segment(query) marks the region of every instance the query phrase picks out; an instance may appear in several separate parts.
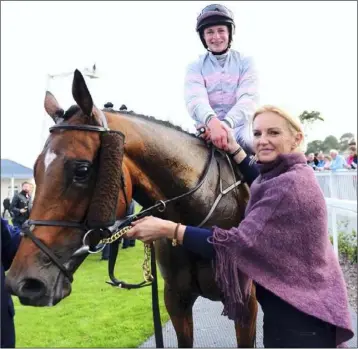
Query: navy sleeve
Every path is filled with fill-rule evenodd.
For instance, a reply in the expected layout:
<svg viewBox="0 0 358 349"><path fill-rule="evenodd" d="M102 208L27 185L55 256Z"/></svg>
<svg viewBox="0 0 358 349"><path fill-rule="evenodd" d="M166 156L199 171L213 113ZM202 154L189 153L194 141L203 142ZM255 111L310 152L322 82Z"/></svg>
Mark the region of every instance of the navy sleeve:
<svg viewBox="0 0 358 349"><path fill-rule="evenodd" d="M7 221L1 218L1 254L2 264L7 271L10 267L13 259L17 251L21 238L20 231L14 228L7 223Z"/></svg>
<svg viewBox="0 0 358 349"><path fill-rule="evenodd" d="M208 242L208 238L212 236L212 231L208 229L199 228L190 226L187 226L184 234L183 241L183 246L187 249L194 253L198 254L207 259L213 259L215 255L215 250L212 243Z"/></svg>
<svg viewBox="0 0 358 349"><path fill-rule="evenodd" d="M239 164L237 164L238 167L244 178L249 186L251 186L252 182L258 177L259 173L258 166L257 168L256 162L254 162L250 165L251 160L249 156L246 156L244 160Z"/></svg>

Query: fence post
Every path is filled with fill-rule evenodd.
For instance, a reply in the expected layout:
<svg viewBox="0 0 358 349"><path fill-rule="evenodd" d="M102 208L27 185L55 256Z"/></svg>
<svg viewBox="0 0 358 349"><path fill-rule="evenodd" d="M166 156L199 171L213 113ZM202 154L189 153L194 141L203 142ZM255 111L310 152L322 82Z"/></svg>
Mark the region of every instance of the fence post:
<svg viewBox="0 0 358 349"><path fill-rule="evenodd" d="M337 198L335 185L334 184L333 177L333 173L332 170L329 174L329 182L331 198Z"/></svg>

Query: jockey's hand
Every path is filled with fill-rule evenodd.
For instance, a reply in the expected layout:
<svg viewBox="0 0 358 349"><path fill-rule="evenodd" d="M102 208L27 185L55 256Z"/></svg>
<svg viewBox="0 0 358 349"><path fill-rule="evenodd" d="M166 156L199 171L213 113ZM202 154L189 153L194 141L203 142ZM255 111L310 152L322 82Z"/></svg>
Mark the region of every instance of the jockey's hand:
<svg viewBox="0 0 358 349"><path fill-rule="evenodd" d="M200 134L199 136L198 134L198 137L204 139L206 141L210 140L210 132L208 128L204 125L199 125L197 128L198 133L202 130L200 129L205 129L205 132Z"/></svg>
<svg viewBox="0 0 358 349"><path fill-rule="evenodd" d="M225 151L228 151L228 133L224 126L224 122L223 124L217 117L213 117L209 122L208 125L210 132L210 138L212 142L216 147Z"/></svg>

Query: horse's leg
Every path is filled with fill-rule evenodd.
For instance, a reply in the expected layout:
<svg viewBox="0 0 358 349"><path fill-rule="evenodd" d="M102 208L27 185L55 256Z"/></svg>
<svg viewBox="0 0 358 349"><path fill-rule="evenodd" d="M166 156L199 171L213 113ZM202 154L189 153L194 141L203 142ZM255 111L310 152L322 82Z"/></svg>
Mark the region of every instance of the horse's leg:
<svg viewBox="0 0 358 349"><path fill-rule="evenodd" d="M241 327L237 324L235 324L236 333L237 341L238 348L255 348L256 332L256 322L257 318L258 306L256 298L256 290L253 284L252 287L249 304L250 317L249 326L247 327Z"/></svg>
<svg viewBox="0 0 358 349"><path fill-rule="evenodd" d="M182 294L177 291L179 290L171 289L170 286L165 282L164 291L164 297L166 308L173 324L177 336L178 344L178 348L193 348L193 323L192 308L195 301L197 297L191 294Z"/></svg>

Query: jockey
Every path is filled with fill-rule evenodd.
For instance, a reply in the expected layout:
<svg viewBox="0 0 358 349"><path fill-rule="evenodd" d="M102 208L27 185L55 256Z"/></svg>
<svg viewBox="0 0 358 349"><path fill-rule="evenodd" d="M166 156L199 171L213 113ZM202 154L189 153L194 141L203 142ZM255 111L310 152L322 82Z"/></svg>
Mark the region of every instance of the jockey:
<svg viewBox="0 0 358 349"><path fill-rule="evenodd" d="M233 13L223 5L213 4L205 7L197 18L196 30L203 45L209 51L188 66L185 79L185 101L187 109L191 117L196 123L198 129L205 125L206 131L203 138L211 142L220 149L227 150L228 136L224 124L233 130L236 139L248 154L252 153L250 125L250 119L258 107L258 95L257 78L252 59L244 56L236 50L231 49L231 45L235 28Z"/></svg>

